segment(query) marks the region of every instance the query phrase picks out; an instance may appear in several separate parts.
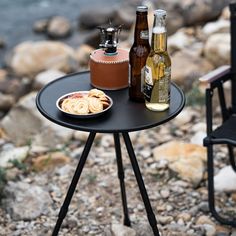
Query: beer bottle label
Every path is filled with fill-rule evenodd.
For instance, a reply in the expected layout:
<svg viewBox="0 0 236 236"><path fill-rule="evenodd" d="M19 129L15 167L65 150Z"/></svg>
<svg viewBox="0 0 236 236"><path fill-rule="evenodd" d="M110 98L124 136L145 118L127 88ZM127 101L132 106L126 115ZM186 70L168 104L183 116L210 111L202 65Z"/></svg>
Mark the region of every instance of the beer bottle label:
<svg viewBox="0 0 236 236"><path fill-rule="evenodd" d="M157 95L158 95L156 99L157 101L155 102L164 103L165 103L169 101L170 95L169 93L170 89L170 81L171 69L172 68L168 67L166 68L165 69L164 76L157 81L155 82L159 82L157 84Z"/></svg>
<svg viewBox="0 0 236 236"><path fill-rule="evenodd" d="M141 91L143 94L144 88L144 87L145 81L144 83L145 77L145 65L141 70Z"/></svg>
<svg viewBox="0 0 236 236"><path fill-rule="evenodd" d="M145 84L143 93L144 93L145 98L148 102L157 103L165 103L169 102L170 96L170 92L169 94L170 88L170 82L171 68L169 67L165 68L164 72L163 77L156 79L153 80L152 77L152 72L150 67L146 66L145 71Z"/></svg>
<svg viewBox="0 0 236 236"><path fill-rule="evenodd" d="M145 84L144 82L143 93L145 98L149 103L151 99L151 97L153 86L152 72L151 67L150 67L146 65L145 68L144 74L144 78Z"/></svg>
<svg viewBox="0 0 236 236"><path fill-rule="evenodd" d="M150 67L146 65L145 68L145 82L150 85L153 85L152 71L151 67Z"/></svg>
<svg viewBox="0 0 236 236"><path fill-rule="evenodd" d="M149 33L148 30L144 30L140 32L140 38L143 39L147 39L148 41L149 37Z"/></svg>

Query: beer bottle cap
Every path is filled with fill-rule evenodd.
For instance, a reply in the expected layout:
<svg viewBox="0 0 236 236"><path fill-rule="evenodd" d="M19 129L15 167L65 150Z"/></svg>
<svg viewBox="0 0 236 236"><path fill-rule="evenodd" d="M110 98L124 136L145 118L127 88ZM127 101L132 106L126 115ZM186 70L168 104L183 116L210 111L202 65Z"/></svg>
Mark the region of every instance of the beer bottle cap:
<svg viewBox="0 0 236 236"><path fill-rule="evenodd" d="M137 12L147 12L148 11L148 7L144 5L139 5L141 6L137 6Z"/></svg>
<svg viewBox="0 0 236 236"><path fill-rule="evenodd" d="M167 12L166 11L161 9L158 9L154 11L154 15L162 16L166 16L167 14Z"/></svg>

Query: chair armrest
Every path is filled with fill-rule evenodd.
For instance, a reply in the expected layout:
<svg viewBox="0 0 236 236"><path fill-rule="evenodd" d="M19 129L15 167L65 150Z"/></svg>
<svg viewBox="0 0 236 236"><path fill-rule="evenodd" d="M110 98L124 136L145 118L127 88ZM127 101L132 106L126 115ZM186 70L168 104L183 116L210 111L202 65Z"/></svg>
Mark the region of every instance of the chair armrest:
<svg viewBox="0 0 236 236"><path fill-rule="evenodd" d="M222 66L214 70L203 76L199 78L199 81L203 83L211 83L217 80L222 78L224 76L230 73L230 71L231 67L229 65L225 65L223 66Z"/></svg>

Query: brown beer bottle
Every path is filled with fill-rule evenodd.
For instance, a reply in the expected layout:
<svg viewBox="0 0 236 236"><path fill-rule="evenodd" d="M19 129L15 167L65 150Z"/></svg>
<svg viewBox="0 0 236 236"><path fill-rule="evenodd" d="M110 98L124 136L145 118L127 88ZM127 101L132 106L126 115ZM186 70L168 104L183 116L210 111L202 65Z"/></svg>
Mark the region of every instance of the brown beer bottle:
<svg viewBox="0 0 236 236"><path fill-rule="evenodd" d="M130 70L129 87L129 95L130 99L139 102L144 102L143 88L144 80L144 73L146 61L150 51L149 37L148 24L147 16L148 12L148 7L146 6L138 6L136 12L136 22L134 36L134 42L130 50L129 55Z"/></svg>

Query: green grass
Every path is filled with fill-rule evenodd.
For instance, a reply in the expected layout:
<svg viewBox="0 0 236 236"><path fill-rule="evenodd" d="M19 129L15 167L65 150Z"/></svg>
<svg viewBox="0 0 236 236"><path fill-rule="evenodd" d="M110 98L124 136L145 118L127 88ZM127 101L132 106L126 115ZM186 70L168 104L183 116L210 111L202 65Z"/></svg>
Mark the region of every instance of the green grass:
<svg viewBox="0 0 236 236"><path fill-rule="evenodd" d="M190 91L186 92L186 106L204 106L205 104L205 94L200 91L199 88L198 84L196 83L195 83Z"/></svg>
<svg viewBox="0 0 236 236"><path fill-rule="evenodd" d="M23 163L16 159L11 160L9 161L12 165L20 170L25 171L23 172L27 171L27 165Z"/></svg>

